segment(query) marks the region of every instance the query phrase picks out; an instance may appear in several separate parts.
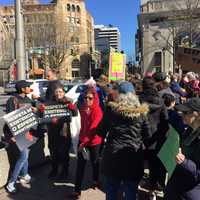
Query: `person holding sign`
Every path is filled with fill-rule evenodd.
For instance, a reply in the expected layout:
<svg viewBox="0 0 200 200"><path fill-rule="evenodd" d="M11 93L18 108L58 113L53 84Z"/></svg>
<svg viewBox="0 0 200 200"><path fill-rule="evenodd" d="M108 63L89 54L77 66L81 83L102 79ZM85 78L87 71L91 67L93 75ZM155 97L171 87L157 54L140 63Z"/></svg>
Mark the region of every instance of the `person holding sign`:
<svg viewBox="0 0 200 200"><path fill-rule="evenodd" d="M68 174L69 156L69 152L71 144L71 137L70 128L71 116L75 116L78 114L77 111L76 106L74 105L65 97L64 86L60 84L61 85L58 84L54 91L53 100L54 101L50 102L52 106L56 107L58 105L65 105L67 106L62 109L67 112L67 110L70 114L69 116L57 117L56 116L51 119L51 123L47 125L48 131L48 144L50 152L51 158L52 169L49 175L49 178L56 178L64 180L66 180ZM53 111L60 111L58 110L51 110L51 112L53 116ZM59 165L61 167L61 171L59 174ZM63 114L61 113L56 113L59 114Z"/></svg>
<svg viewBox="0 0 200 200"><path fill-rule="evenodd" d="M10 193L16 193L17 191L16 187L15 186L17 180L20 174L20 181L23 182L21 181L28 183L31 181L31 177L28 173L28 163L29 149L27 148L22 149L24 150L19 150L19 156L16 163L6 187L6 190ZM17 82L15 88L16 86L17 95L9 98L6 104L6 112L9 113L22 107L28 105L32 105L33 101L29 98L27 96L31 92L30 85L33 83L22 80ZM12 134L7 125L5 125L4 128L4 133L7 140L10 144L10 148L14 148L15 150L12 151L12 153L17 150L16 149L16 139ZM13 153L11 156L14 157Z"/></svg>
<svg viewBox="0 0 200 200"><path fill-rule="evenodd" d="M181 112L184 123L188 125L189 127L184 135L181 140L181 147L178 154L176 156L176 161L177 165L175 170L167 185L164 197L164 200L200 200L200 98L191 98L187 103L181 104L176 106L176 109Z"/></svg>

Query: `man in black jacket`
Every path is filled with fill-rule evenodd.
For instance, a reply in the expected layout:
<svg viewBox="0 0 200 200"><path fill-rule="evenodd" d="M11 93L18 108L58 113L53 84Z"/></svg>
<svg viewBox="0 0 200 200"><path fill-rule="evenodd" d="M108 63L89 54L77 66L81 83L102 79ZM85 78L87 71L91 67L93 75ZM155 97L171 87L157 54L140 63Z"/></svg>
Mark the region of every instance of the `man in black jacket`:
<svg viewBox="0 0 200 200"><path fill-rule="evenodd" d="M26 182L26 183L30 182L31 178L29 174L28 173L28 163L29 149L25 148L19 152L19 156L16 163L6 187L6 190L10 193L16 193L16 189L15 184L20 174L21 174L20 181ZM6 105L6 112L8 113L27 105L32 105L33 101L29 98L26 96L31 92L30 85L33 83L23 80L16 82L16 89L17 93L14 97L10 97L7 102ZM11 145L10 146L11 150L7 153L11 153L12 160L15 154L17 149L15 144L16 142L15 138L10 131L7 125L5 125L4 128L4 133L7 140Z"/></svg>
<svg viewBox="0 0 200 200"><path fill-rule="evenodd" d="M140 96L140 101L143 102L147 103L149 106L148 120L151 127L151 138L147 141L146 146L148 146L146 153L146 156L149 163L150 177L150 188L152 192L156 189L160 189L160 185L164 186L165 178L165 169L160 160L158 159L157 154L162 146L166 138L166 136L168 129L168 115L166 107L165 107L163 99L159 96L158 90L156 89L154 80L151 78L144 78L143 83L143 92Z"/></svg>

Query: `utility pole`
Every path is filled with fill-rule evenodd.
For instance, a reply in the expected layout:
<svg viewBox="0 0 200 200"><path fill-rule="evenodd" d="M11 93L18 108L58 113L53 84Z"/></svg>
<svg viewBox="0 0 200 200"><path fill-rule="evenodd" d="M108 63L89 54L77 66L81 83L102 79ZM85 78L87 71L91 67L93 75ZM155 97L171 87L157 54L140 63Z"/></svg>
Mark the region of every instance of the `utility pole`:
<svg viewBox="0 0 200 200"><path fill-rule="evenodd" d="M17 80L24 80L26 79L25 70L25 54L24 37L24 25L22 9L21 0L15 0L15 26L16 44L16 48L15 53L17 64Z"/></svg>

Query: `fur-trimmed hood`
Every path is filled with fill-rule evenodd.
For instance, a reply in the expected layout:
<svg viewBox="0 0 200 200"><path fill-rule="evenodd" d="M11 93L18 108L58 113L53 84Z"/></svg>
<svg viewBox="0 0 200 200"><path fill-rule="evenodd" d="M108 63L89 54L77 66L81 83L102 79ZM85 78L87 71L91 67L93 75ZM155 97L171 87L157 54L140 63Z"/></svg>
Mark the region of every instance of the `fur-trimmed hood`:
<svg viewBox="0 0 200 200"><path fill-rule="evenodd" d="M110 106L113 112L120 114L124 117L129 118L138 118L138 117L147 115L147 114L149 111L149 106L146 104L142 104L137 107L136 106L128 105L123 102L110 102L109 101L108 106Z"/></svg>

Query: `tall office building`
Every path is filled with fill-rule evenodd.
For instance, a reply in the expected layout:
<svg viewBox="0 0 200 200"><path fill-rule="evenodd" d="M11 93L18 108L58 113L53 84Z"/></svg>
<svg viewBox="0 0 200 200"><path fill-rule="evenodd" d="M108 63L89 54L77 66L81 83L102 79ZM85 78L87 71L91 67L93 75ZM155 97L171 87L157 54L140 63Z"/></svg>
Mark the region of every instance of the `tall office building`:
<svg viewBox="0 0 200 200"><path fill-rule="evenodd" d="M101 25L96 25L94 26L95 42L95 46L97 50L102 51L103 51L111 47L117 50L120 50L120 32L118 28L111 25L107 26Z"/></svg>

